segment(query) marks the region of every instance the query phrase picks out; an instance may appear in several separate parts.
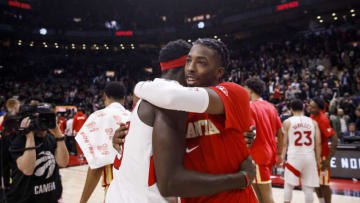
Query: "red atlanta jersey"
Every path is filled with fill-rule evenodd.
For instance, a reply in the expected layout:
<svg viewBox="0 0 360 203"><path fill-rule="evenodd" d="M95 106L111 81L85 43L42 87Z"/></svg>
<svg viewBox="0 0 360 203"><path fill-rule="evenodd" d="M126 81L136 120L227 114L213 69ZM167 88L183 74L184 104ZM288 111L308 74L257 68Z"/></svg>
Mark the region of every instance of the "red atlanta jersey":
<svg viewBox="0 0 360 203"><path fill-rule="evenodd" d="M251 124L249 97L248 94L244 88L234 83L224 82L215 87L209 87L215 90L222 100L225 108L225 115L216 115L189 113L187 125L186 144L186 154L184 160L184 166L188 169L208 173L217 174L234 173L238 172L240 166L243 160L247 158L249 155L243 135L244 132L248 131ZM205 202L209 203L214 202L225 202L229 203L236 202L258 202L251 187L242 190L234 190L213 195L194 198L182 198L182 203Z"/></svg>
<svg viewBox="0 0 360 203"><path fill-rule="evenodd" d="M321 155L323 158L323 156L327 157L329 153L328 139L335 133L332 127L331 127L329 119L327 118L323 112L319 112L321 113L317 116L315 116L311 115L311 118L317 122L320 130L321 132L321 142L322 148Z"/></svg>

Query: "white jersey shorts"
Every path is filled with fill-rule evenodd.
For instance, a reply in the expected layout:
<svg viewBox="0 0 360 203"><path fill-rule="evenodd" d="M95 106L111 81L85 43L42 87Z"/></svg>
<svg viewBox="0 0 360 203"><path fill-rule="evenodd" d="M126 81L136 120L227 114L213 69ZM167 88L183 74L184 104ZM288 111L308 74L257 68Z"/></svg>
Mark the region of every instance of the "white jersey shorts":
<svg viewBox="0 0 360 203"><path fill-rule="evenodd" d="M319 187L319 179L316 161L314 156L312 155L302 155L298 154L296 157L292 156L289 156L287 162L285 166L285 176L284 174L285 182L287 183L294 186L298 186L300 182L299 180L301 179L301 184L310 187Z"/></svg>

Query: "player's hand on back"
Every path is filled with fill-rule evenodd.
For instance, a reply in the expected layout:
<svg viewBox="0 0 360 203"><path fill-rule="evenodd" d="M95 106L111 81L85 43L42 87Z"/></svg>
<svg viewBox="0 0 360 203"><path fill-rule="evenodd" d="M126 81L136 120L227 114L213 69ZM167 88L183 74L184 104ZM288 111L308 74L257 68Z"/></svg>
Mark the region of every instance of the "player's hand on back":
<svg viewBox="0 0 360 203"><path fill-rule="evenodd" d="M240 172L243 171L245 171L247 174L249 178L249 180L250 186L253 181L256 175L256 167L254 162L253 161L251 156L249 156L241 163L240 168Z"/></svg>
<svg viewBox="0 0 360 203"><path fill-rule="evenodd" d="M119 128L116 130L112 140L113 146L116 150L116 151L120 153L121 145L125 142L125 138L128 133L128 126L126 124L122 123L121 123Z"/></svg>
<svg viewBox="0 0 360 203"><path fill-rule="evenodd" d="M245 140L247 144L247 147L250 148L253 144L256 137L256 127L254 126L250 126L249 131L243 133Z"/></svg>

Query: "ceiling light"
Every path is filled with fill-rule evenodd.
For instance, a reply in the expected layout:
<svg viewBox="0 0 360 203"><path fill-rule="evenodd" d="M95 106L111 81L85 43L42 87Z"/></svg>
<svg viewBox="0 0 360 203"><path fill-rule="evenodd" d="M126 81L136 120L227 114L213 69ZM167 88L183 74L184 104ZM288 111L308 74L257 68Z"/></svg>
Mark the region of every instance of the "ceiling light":
<svg viewBox="0 0 360 203"><path fill-rule="evenodd" d="M317 16L317 19L321 19L321 16Z"/></svg>
<svg viewBox="0 0 360 203"><path fill-rule="evenodd" d="M353 9L351 9L350 12L353 13L356 11Z"/></svg>
<svg viewBox="0 0 360 203"><path fill-rule="evenodd" d="M40 34L42 35L46 35L47 33L47 29L45 28L41 28L39 31Z"/></svg>
<svg viewBox="0 0 360 203"><path fill-rule="evenodd" d="M332 16L336 16L336 13L332 13Z"/></svg>

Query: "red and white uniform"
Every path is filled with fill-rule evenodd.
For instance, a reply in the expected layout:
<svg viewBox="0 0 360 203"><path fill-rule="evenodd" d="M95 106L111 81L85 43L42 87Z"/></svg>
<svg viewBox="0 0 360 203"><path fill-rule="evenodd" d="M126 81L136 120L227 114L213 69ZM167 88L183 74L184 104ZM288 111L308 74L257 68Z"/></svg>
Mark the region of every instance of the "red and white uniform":
<svg viewBox="0 0 360 203"><path fill-rule="evenodd" d="M311 187L319 187L319 178L317 172L317 166L315 156L315 126L311 118L304 116L293 116L288 119L290 123L290 127L288 133L288 138L287 162L285 165L285 182L291 185L295 186L299 185L299 178L301 178L301 184Z"/></svg>
<svg viewBox="0 0 360 203"><path fill-rule="evenodd" d="M117 154L114 164L113 175L114 180L111 183L106 196L105 203L112 203L125 202L128 203L164 203L168 201L165 198L161 196L155 181L155 174L152 155L153 155L152 146L152 135L153 127L142 122L138 115L138 110L141 99L137 104L132 113L130 119L131 126L127 135L126 140L122 148L122 154Z"/></svg>
<svg viewBox="0 0 360 203"><path fill-rule="evenodd" d="M223 101L225 109L225 115L211 115L203 113L189 113L186 138L186 154L184 160L184 166L188 169L207 173L218 174L233 173L238 172L241 162L249 156L249 155L243 135L251 126L249 97L245 89L234 83L226 82L210 88L216 91ZM182 198L181 203L205 202L209 203L214 202L224 202L228 203L235 202L258 202L251 186L245 189L229 191L213 195L193 198Z"/></svg>
<svg viewBox="0 0 360 203"><path fill-rule="evenodd" d="M63 134L65 133L66 125L67 122L65 118L63 117L59 117L58 120L58 125L60 129Z"/></svg>
<svg viewBox="0 0 360 203"><path fill-rule="evenodd" d="M73 118L73 124L72 128L74 132L75 130L75 134L77 134L80 130L86 121L87 120L87 116L81 112L77 112Z"/></svg>
<svg viewBox="0 0 360 203"><path fill-rule="evenodd" d="M329 120L322 111L318 116L315 116L311 115L311 118L317 122L321 133L321 144L322 146L321 157L323 160L326 159L329 154L330 149L329 148L328 144L328 140L335 132L331 126ZM330 168L329 168L325 171L320 171L320 185L329 185L330 177Z"/></svg>
<svg viewBox="0 0 360 203"><path fill-rule="evenodd" d="M276 132L283 126L278 115L277 111L273 105L266 101L260 99L253 101L250 105L252 118L254 123L256 127L256 138L253 145L250 149L250 153L252 157L256 164L256 178L254 179L254 183L259 184L264 184L271 183L271 173L272 167L276 162L277 155L276 136Z"/></svg>
<svg viewBox="0 0 360 203"><path fill-rule="evenodd" d="M77 134L80 130L86 121L87 120L87 116L81 112L77 112L73 118L73 124L72 128L74 136L78 135ZM78 152L78 154L83 154L82 150L81 149L77 143L76 147Z"/></svg>

